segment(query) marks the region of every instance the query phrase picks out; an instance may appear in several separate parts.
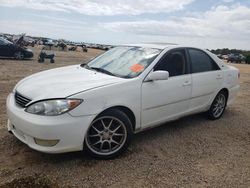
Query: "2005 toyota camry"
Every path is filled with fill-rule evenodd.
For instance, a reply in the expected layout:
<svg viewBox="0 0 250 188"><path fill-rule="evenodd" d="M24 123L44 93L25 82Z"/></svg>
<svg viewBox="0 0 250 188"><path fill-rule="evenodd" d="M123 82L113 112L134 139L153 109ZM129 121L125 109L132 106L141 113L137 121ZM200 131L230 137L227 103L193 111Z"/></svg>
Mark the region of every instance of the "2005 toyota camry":
<svg viewBox="0 0 250 188"><path fill-rule="evenodd" d="M176 45L150 44L141 44L116 47L92 60L86 65L77 65L49 70L32 75L20 81L9 95L7 100L8 128L17 138L35 150L50 153L58 153L82 150L84 149L94 156L105 159L117 156L126 150L133 134L148 128L191 114L202 112L206 112L209 118L214 120L221 117L227 105L233 101L239 89L239 73L238 69L223 63L214 55L206 50Z"/></svg>

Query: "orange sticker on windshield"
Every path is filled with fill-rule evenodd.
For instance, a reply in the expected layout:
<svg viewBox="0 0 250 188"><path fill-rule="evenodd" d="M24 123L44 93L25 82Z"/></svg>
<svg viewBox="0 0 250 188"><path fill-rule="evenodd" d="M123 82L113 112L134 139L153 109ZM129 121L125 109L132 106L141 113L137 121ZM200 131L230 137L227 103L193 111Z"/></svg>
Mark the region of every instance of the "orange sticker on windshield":
<svg viewBox="0 0 250 188"><path fill-rule="evenodd" d="M138 73L136 72L140 72L144 70L144 66L143 66L139 64L135 64L131 66L130 69L132 71Z"/></svg>

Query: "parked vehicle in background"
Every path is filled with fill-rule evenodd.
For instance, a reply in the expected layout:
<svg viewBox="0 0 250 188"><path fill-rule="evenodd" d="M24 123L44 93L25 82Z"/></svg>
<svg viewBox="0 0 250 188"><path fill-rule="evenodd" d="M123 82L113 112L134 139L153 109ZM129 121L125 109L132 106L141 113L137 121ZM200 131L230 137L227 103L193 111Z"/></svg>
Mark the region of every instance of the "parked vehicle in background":
<svg viewBox="0 0 250 188"><path fill-rule="evenodd" d="M242 63L242 61L245 61L245 57L241 54L229 54L228 57L227 62L231 62L234 63L232 62L238 63Z"/></svg>
<svg viewBox="0 0 250 188"><path fill-rule="evenodd" d="M9 95L7 100L8 130L13 133L16 137L33 149L48 153L60 153L80 150L84 149L92 155L104 159L116 157L126 150L134 133L195 113L205 112L210 119L215 120L221 118L228 104L232 103L239 89L239 70L232 66L225 64L213 54L206 50L191 47L176 45L150 44L136 44L116 47L90 61L87 65L77 65L58 68L34 74L20 81Z"/></svg>
<svg viewBox="0 0 250 188"><path fill-rule="evenodd" d="M222 59L224 60L228 60L228 55L222 55Z"/></svg>
<svg viewBox="0 0 250 188"><path fill-rule="evenodd" d="M223 59L222 55L220 54L214 54L217 55L218 58Z"/></svg>
<svg viewBox="0 0 250 188"><path fill-rule="evenodd" d="M246 58L245 62L246 60L246 64L250 64L250 55L247 55Z"/></svg>
<svg viewBox="0 0 250 188"><path fill-rule="evenodd" d="M19 41L18 39L16 43L13 43L1 37L0 38L0 56L3 57L14 57L16 59L21 60L27 58L31 58L33 57L33 53L32 50L20 45L21 41L21 38Z"/></svg>
<svg viewBox="0 0 250 188"><path fill-rule="evenodd" d="M30 46L34 47L35 43L35 40L33 38L29 37L24 34L20 34L22 35L14 35L12 39L13 43L17 44L21 46Z"/></svg>
<svg viewBox="0 0 250 188"><path fill-rule="evenodd" d="M81 45L82 49L83 52L88 52L87 46L83 44Z"/></svg>
<svg viewBox="0 0 250 188"><path fill-rule="evenodd" d="M44 51L45 47L43 47L38 57L38 62L40 63L44 63L46 59L49 59L50 61L50 63L55 63L54 56L55 58L55 54L53 53L48 53Z"/></svg>

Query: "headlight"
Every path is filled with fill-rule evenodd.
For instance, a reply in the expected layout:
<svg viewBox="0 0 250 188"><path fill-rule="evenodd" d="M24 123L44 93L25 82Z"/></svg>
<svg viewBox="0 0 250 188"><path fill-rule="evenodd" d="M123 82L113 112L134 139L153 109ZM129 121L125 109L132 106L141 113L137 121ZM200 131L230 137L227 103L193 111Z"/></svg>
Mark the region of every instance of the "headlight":
<svg viewBox="0 0 250 188"><path fill-rule="evenodd" d="M79 105L82 101L81 99L58 99L54 100L47 100L34 103L27 107L25 111L29 113L40 115L51 116L59 115L69 111L73 109Z"/></svg>

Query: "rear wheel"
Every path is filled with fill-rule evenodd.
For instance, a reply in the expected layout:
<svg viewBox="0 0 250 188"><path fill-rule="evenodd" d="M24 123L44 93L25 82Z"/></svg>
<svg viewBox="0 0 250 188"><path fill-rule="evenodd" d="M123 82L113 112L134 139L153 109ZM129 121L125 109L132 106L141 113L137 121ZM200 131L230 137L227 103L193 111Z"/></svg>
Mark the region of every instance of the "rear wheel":
<svg viewBox="0 0 250 188"><path fill-rule="evenodd" d="M227 102L227 95L225 91L220 91L215 98L210 108L207 113L209 118L209 119L216 120L214 119L219 119L223 114L225 110Z"/></svg>
<svg viewBox="0 0 250 188"><path fill-rule="evenodd" d="M93 156L98 158L105 159L113 158L119 155L126 150L129 145L131 139L132 133L132 126L131 122L125 113L116 109L112 109L105 112L98 116L91 124L85 137L85 150Z"/></svg>
<svg viewBox="0 0 250 188"><path fill-rule="evenodd" d="M20 51L16 51L18 52L15 52L14 57L15 59L19 60L23 60L24 58L24 53Z"/></svg>

